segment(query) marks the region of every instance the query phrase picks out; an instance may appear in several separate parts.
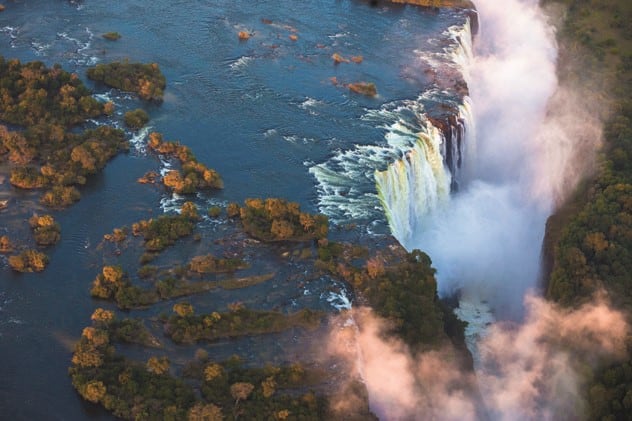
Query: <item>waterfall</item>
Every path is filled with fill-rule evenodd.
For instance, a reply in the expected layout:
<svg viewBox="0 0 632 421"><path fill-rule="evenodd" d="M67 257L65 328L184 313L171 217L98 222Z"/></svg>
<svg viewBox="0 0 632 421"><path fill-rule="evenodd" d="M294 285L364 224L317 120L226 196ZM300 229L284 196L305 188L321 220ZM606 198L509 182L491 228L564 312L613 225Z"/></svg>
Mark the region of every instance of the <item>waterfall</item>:
<svg viewBox="0 0 632 421"><path fill-rule="evenodd" d="M471 24L469 17L464 25L450 27L445 33L453 42L441 55L449 58L451 71L444 71L453 75L453 89L462 94L461 103L448 106L448 111L433 117L425 115L418 116L422 126L420 133L410 133L417 140L412 143L412 148L404 152L384 170L375 171L374 176L379 199L384 211L392 234L405 248L410 248L413 235L423 226L425 217L433 210L448 200L451 191L458 191L461 184L467 183L473 167L476 146L472 102L468 95L467 81L469 76L465 69L473 57ZM439 102L446 102L441 92L430 91L421 96L420 100ZM433 57L428 57L428 61L434 61Z"/></svg>
<svg viewBox="0 0 632 421"><path fill-rule="evenodd" d="M419 133L413 148L404 154L402 158L394 162L385 170L375 172L375 177L378 195L386 214L392 233L402 244L406 245L417 228L417 224L423 219L419 218L448 198L450 191L451 176L445 165L441 152L445 139L439 129L428 122L427 133Z"/></svg>

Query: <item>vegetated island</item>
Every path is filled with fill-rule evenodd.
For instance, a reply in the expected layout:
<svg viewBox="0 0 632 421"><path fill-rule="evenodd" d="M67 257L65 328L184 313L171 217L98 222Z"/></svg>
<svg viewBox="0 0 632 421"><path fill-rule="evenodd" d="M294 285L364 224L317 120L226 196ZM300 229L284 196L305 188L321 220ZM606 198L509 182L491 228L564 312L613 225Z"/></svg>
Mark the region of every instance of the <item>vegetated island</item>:
<svg viewBox="0 0 632 421"><path fill-rule="evenodd" d="M57 64L49 68L37 61L23 64L18 60L6 60L0 55L0 121L12 126L0 125L0 161L8 161L10 169L10 182L15 188L44 190L40 201L49 208L59 209L69 206L80 199L79 186L85 184L89 176L102 170L110 159L129 148L123 132L110 126L100 126L94 129L78 130L87 120L113 114L114 106L112 102L102 103L96 100L77 75L66 72ZM138 93L140 97L149 100L161 100L166 81L156 64L126 63L100 65L88 70L89 77L118 88L131 90ZM42 271L48 259L41 258L40 253L33 250L25 250L10 260L12 268L17 271ZM51 245L59 239L59 226L54 223L48 225L32 226L37 245ZM146 124L149 118L145 111L138 109L125 114L126 125L136 130ZM192 158L186 162L188 171L213 180L206 184L219 185L214 172L199 164Z"/></svg>
<svg viewBox="0 0 632 421"><path fill-rule="evenodd" d="M122 335L120 326L114 330L115 312L98 309L93 316L93 325L86 328L76 348L70 372L74 386L85 399L102 405L119 417L130 419L147 410L159 417L181 417L195 420L203 414L214 419L234 419L266 416L271 419L377 419L369 410L366 391L360 381L352 380L348 386L365 401L351 412L334 412L330 404L332 373L316 366L308 367L298 363L288 366L245 367L238 356L220 362L202 348L198 348L193 359L184 365L173 366L167 351L155 346L163 340L147 333L143 323L127 324ZM393 243L385 250L328 241L327 217L302 212L298 204L275 198L246 200L243 206L233 203L228 204L224 212L212 212L255 240L254 245L286 255L286 248L311 246L301 252L290 253L301 263L297 278L331 276L351 285L360 302L367 303L388 320L392 330L417 352L440 348L447 343L457 343L463 350L463 325L438 299L434 274L429 257L418 251L408 253ZM209 293L232 282L229 288L246 288L269 280L275 274L252 275L242 284L236 283L232 273L249 268L246 262L237 258L225 259L208 254L191 257L185 266L163 269L142 265L137 274L152 286L141 287L119 266L105 266L93 282L92 295L97 298L115 301L122 309L133 309L192 295ZM227 311L213 311L196 314L196 309L187 301L179 300L172 305L173 314L160 316L163 338L181 347L198 346L221 339L267 334L294 329L315 329L323 324L324 313L305 308L294 313L246 308L240 301L229 304ZM116 344L143 337L150 355L146 361L133 361L117 351ZM122 227L105 236L111 241L133 241ZM472 364L467 358L455 354L447 357L460 360L466 368Z"/></svg>
<svg viewBox="0 0 632 421"><path fill-rule="evenodd" d="M103 34L102 33L102 37L110 41L116 41L120 39L121 37L121 35L117 32L108 32Z"/></svg>
<svg viewBox="0 0 632 421"><path fill-rule="evenodd" d="M132 361L116 353L116 346L133 338L145 338L144 342L153 345L148 334L137 336L136 332L144 332L142 324L125 319L119 322L113 312L99 308L92 315L93 325L85 328L73 354L71 367L69 371L73 385L84 399L102 405L116 416L126 419L166 419L213 420L256 419L263 416L270 419L305 419L310 420L331 419L325 399L308 389L323 382L323 373L298 364L284 366L246 367L238 356L223 361L215 361L204 349L198 349L193 359L186 364L179 378L172 375L171 360L156 348L145 362ZM366 409L362 419L372 419Z"/></svg>
<svg viewBox="0 0 632 421"><path fill-rule="evenodd" d="M220 176L216 171L197 161L195 156L189 147L183 145L178 141L165 141L161 133L153 132L149 136L148 148L153 151L168 158L176 159L179 163L181 168L180 170L176 169L169 170L162 179L163 184L177 194L192 194L199 190L218 189L223 189L223 182ZM145 176L145 180L149 179Z"/></svg>
<svg viewBox="0 0 632 421"><path fill-rule="evenodd" d="M48 67L37 61L23 64L18 59L8 60L0 56L0 121L9 125L0 125L0 161L7 161L10 169L10 182L15 188L44 190L40 201L50 208L63 208L79 200L80 193L77 187L86 183L87 177L101 170L112 157L128 148L123 132L110 126L101 126L95 129L80 130L80 126L88 120L113 113L114 107L112 103L101 103L91 96L91 92L86 88L77 75L66 72L58 65ZM13 258L11 267L20 271L43 270L45 259L40 258L38 253L25 252ZM33 227L37 243L41 245L54 244L51 228L59 226L53 225Z"/></svg>
<svg viewBox="0 0 632 421"><path fill-rule="evenodd" d="M48 68L40 62L22 64L17 60L6 60L0 56L1 103L0 108L0 120L22 128L17 130L11 130L6 126L0 126L0 159L8 160L11 167L10 181L13 186L25 189L48 189L41 198L43 204L52 207L62 207L70 205L81 197L75 185L85 184L87 176L103 168L108 160L121 151L128 149L122 131L106 126L77 133L69 130L91 118L95 118L113 110L112 103L103 104L94 99L77 76L63 71L58 65Z"/></svg>
<svg viewBox="0 0 632 421"><path fill-rule="evenodd" d="M166 84L166 80L157 63L146 64L142 63L132 63L125 61L123 62L114 62L107 64L98 64L94 67L88 69L87 76L92 80L103 83L108 86L138 94L141 99L148 101L162 102Z"/></svg>

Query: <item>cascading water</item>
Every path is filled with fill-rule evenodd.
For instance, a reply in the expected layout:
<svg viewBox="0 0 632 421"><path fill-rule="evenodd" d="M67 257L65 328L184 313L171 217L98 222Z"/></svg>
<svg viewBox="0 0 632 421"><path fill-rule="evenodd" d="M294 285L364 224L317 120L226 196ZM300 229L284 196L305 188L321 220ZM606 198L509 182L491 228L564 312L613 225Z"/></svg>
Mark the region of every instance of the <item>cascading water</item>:
<svg viewBox="0 0 632 421"><path fill-rule="evenodd" d="M539 131L545 115L546 105L555 88L555 46L551 32L536 4L530 1L514 0L506 4L507 12L490 0L477 1L483 31L477 43L479 54L473 56L469 21L462 29L450 28L456 45L450 52L453 64L467 84L465 89L472 99L465 95L462 103L446 116L430 119L444 133L443 158L451 177L453 194L443 207L427 207L427 198L437 194L435 181L424 179L416 186L405 185L416 178L410 170L429 164L393 162L387 170L392 176L376 175L376 182L393 235L408 249L419 248L430 254L437 271L439 293L444 295L460 291L464 304L458 314L471 322L469 332L471 349L489 321L491 311L501 318L518 319L522 316L524 294L535 286L539 267L539 252L551 199L532 195L535 186L543 182L543 175L533 170L547 157L541 156L539 142L547 142ZM426 159L425 154L415 154L418 159ZM415 192L407 197L402 192Z"/></svg>
<svg viewBox="0 0 632 421"><path fill-rule="evenodd" d="M375 171L375 178L379 197L386 214L393 235L404 244L410 240L412 233L419 229L416 224L422 220L420 217L447 200L450 192L450 186L451 176L445 165L441 151L445 138L437 128L428 123L427 133L416 134L417 140L412 149L405 153L403 157L390 165L385 171ZM415 134L408 132L407 136L415 136ZM411 201L411 196L417 199Z"/></svg>
<svg viewBox="0 0 632 421"><path fill-rule="evenodd" d="M461 184L466 183L473 169L471 162L476 150L473 112L471 99L467 95L463 95L461 103L447 106L449 112L437 117L418 116L423 123L422 130L416 133L406 132L407 137L416 138L411 149L403 153L401 157L389 164L385 170L375 172L375 180L379 198L383 208L392 234L405 248L410 248L413 235L422 230L425 218L433 210L446 203L451 191L457 191ZM447 34L453 41L452 46L443 53L451 59L437 70L450 77L447 78L455 84L452 88L467 93L467 77L466 66L472 58L472 35L470 19L462 27L450 27ZM430 91L421 96L420 101L445 102L442 92ZM402 136L400 131L392 130L385 136ZM436 62L431 55L424 58L429 61Z"/></svg>

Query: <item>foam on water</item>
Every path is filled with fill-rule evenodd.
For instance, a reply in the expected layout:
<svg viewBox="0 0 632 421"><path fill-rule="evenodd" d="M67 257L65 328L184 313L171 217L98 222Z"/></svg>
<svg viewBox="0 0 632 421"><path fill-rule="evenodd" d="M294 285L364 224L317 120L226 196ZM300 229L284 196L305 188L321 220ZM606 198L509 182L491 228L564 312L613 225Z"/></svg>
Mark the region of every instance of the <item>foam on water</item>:
<svg viewBox="0 0 632 421"><path fill-rule="evenodd" d="M229 68L234 71L244 70L243 69L248 66L248 64L254 60L254 57L250 56L242 56L231 63L229 64Z"/></svg>
<svg viewBox="0 0 632 421"><path fill-rule="evenodd" d="M361 119L372 123L385 131L384 142L379 145L357 145L352 149L336 151L328 161L311 166L309 170L317 180L318 204L320 212L327 214L334 223L344 223L356 220L369 220L384 219L376 188L375 173L386 169L388 164L403 159L417 144L420 135L432 133L434 135L436 131L425 118L423 112L424 107L421 102L409 100L389 102L376 110L369 110Z"/></svg>
<svg viewBox="0 0 632 421"><path fill-rule="evenodd" d="M11 48L16 48L15 41L18 37L19 32L19 28L11 26L5 26L1 28L0 27L0 32L8 35L10 39L10 44Z"/></svg>
<svg viewBox="0 0 632 421"><path fill-rule="evenodd" d="M488 303L474 297L461 297L459 303L459 307L454 310L457 317L463 321L467 321L467 325L464 332L466 345L468 349L471 353L474 361L474 368L480 368L480 354L478 350L478 342L485 337L488 332L488 328L496 321L493 312Z"/></svg>
<svg viewBox="0 0 632 421"><path fill-rule="evenodd" d="M65 32L58 32L57 37L59 40L68 41L74 46L74 50L67 53L69 57L69 61L78 66L93 66L99 62L99 57L90 54L89 51L92 45L92 41L94 37L94 33L87 27L85 27L85 32L87 39L76 38Z"/></svg>
<svg viewBox="0 0 632 421"><path fill-rule="evenodd" d="M169 194L164 196L160 199L160 207L164 213L175 213L180 214L182 205L183 205L187 197L174 193Z"/></svg>
<svg viewBox="0 0 632 421"><path fill-rule="evenodd" d="M38 56L46 56L48 51L51 47L51 44L44 43L35 41L31 41L31 48L36 52L34 53Z"/></svg>
<svg viewBox="0 0 632 421"><path fill-rule="evenodd" d="M308 111L309 114L313 116L318 116L319 114L317 110L316 109L321 106L325 103L321 101L310 97L307 97L304 101L299 104L298 107L304 110Z"/></svg>
<svg viewBox="0 0 632 421"><path fill-rule="evenodd" d="M146 126L134 133L129 140L130 145L132 146L137 153L144 155L147 151L147 139L149 134L153 128L153 126Z"/></svg>

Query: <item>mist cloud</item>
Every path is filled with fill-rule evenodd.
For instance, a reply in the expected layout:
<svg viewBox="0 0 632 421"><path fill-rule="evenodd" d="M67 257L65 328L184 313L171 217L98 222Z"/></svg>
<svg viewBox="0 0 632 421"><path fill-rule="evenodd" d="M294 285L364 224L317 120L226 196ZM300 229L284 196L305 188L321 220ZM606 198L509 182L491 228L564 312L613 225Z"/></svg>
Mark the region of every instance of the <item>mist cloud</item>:
<svg viewBox="0 0 632 421"><path fill-rule="evenodd" d="M548 420L579 417L582 409L579 391L583 380L579 374L583 366L595 366L602 358L623 357L625 352L624 341L628 331L624 316L611 308L601 299L574 310L562 309L542 299L530 295L525 298L526 318L521 324L507 322L494 324L480 343L480 365L475 376L471 371L464 372L459 365L453 349L446 347L440 350L415 355L399 340L385 336L384 321L365 308L354 310L352 314L343 315L345 322L333 322L335 328L329 340L329 350L332 355L347 360L350 369L349 377L362 379L368 391L371 410L383 420L475 420L479 419L500 420ZM346 409L360 398L341 393L337 400L347 403ZM349 323L350 316L356 323Z"/></svg>
<svg viewBox="0 0 632 421"><path fill-rule="evenodd" d="M476 125L476 150L465 157L468 178L461 182L461 189L445 207L436 209L420 224L420 228L404 246L408 249L420 248L430 255L436 268L440 294L445 295L457 291L489 301L499 318L519 319L523 314L522 300L526 292L534 288L539 277L540 255L546 219L593 166L595 151L600 142L601 128L597 115L585 106L591 96L566 87L559 87L556 75L557 48L554 31L535 0L507 0L500 4L494 0L477 0L476 4L480 21L480 32L475 41L474 59L466 69Z"/></svg>
<svg viewBox="0 0 632 421"><path fill-rule="evenodd" d="M612 309L600 298L575 310L562 309L532 294L539 276L541 246L547 217L573 190L579 181L593 170L595 153L602 140L599 113L589 106L595 96L585 89L559 85L556 74L557 49L554 31L535 0L477 0L481 28L475 43L475 57L466 70L476 127L476 150L465 157L468 178L460 181L460 189L445 206L435 209L404 245L409 250L417 248L429 253L437 270L438 288L441 296L457 291L474 302L486 299L499 321L489 327L477 344L476 373L463 372L452 357L454 351L448 348L429 353L413 355L401 341L384 337L384 322L365 309L353 314L358 326L347 324L347 339L354 338L346 354L367 386L372 410L385 420L533 420L574 419L583 416L580 395L583 384L582 367L597 365L603 358L622 358L628 328L622 314ZM340 356L338 339L331 339L332 353Z"/></svg>

